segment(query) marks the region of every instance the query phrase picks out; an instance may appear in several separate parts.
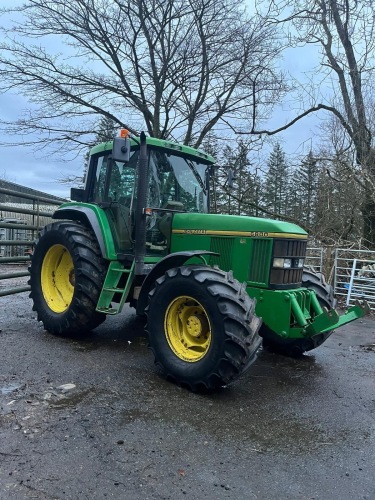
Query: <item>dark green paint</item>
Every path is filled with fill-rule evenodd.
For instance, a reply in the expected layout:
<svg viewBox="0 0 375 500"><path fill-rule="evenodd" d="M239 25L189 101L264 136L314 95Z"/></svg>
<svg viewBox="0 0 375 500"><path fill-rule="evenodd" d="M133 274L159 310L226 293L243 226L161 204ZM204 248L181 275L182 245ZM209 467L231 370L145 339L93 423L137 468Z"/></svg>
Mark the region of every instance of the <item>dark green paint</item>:
<svg viewBox="0 0 375 500"><path fill-rule="evenodd" d="M287 222L275 220L252 217L250 217L218 214L180 213L174 215L173 222L173 230L201 230L234 231L265 232L288 233L307 236L307 232L295 224Z"/></svg>

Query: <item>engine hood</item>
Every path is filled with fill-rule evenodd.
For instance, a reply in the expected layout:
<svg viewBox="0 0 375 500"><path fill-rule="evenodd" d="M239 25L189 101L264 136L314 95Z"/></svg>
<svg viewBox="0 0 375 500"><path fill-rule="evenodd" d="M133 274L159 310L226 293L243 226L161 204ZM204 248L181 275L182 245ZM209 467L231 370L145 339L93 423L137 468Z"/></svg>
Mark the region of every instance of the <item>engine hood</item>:
<svg viewBox="0 0 375 500"><path fill-rule="evenodd" d="M308 233L295 224L282 221L253 217L215 214L178 213L173 216L172 231L173 234L196 234L222 236L261 237L286 238L307 239Z"/></svg>

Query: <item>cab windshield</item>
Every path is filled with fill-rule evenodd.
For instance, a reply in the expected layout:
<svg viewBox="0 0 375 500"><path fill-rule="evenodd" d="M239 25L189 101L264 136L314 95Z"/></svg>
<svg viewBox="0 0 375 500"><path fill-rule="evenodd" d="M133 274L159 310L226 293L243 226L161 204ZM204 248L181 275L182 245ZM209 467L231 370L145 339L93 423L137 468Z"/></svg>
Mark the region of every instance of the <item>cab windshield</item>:
<svg viewBox="0 0 375 500"><path fill-rule="evenodd" d="M152 208L167 208L190 212L206 213L208 211L207 202L207 191L205 183L205 175L207 166L189 158L172 155L165 152L151 149L149 152L149 180L148 205Z"/></svg>
<svg viewBox="0 0 375 500"><path fill-rule="evenodd" d="M208 213L208 200L206 182L206 170L208 166L190 158L178 156L154 149L149 149L149 168L147 205L151 208L203 213ZM135 151L131 155L130 161L126 164L116 161L110 161L110 155L99 156L96 160L95 171L95 178L92 191L92 199L97 203L106 202L118 202L129 207L134 204L132 197L136 196L135 181L139 151Z"/></svg>

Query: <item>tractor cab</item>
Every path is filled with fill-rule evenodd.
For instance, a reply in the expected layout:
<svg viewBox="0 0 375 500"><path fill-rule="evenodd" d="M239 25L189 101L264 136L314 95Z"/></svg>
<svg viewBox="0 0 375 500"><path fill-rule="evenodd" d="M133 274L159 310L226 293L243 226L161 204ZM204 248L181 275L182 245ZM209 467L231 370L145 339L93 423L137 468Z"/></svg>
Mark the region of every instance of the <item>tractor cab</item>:
<svg viewBox="0 0 375 500"><path fill-rule="evenodd" d="M105 211L111 224L115 238L116 250L118 254L134 254L137 196L139 183L144 182L147 194L146 209L146 253L150 255L164 255L169 254L172 214L180 212L197 213L208 213L209 205L209 171L214 159L205 153L166 141L147 137L147 175L145 179L140 176L138 169L140 146L136 140L129 140L130 151L128 155L115 154L114 143L110 142L94 147L91 152L84 189L71 189L71 200L98 205Z"/></svg>

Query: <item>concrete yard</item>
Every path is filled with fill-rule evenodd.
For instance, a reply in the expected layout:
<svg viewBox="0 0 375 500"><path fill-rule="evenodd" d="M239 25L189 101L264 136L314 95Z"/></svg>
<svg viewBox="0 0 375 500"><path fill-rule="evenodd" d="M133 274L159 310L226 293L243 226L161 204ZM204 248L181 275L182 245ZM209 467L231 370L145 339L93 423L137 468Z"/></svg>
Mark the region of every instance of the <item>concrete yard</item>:
<svg viewBox="0 0 375 500"><path fill-rule="evenodd" d="M61 338L47 334L36 320L27 293L0 298L0 499L174 499L375 499L375 321L368 317L344 327L321 347L300 359L291 359L261 351L256 361L247 373L232 386L214 394L193 394L163 379L156 369L143 330L143 321L127 308L120 316L110 318L86 339Z"/></svg>

